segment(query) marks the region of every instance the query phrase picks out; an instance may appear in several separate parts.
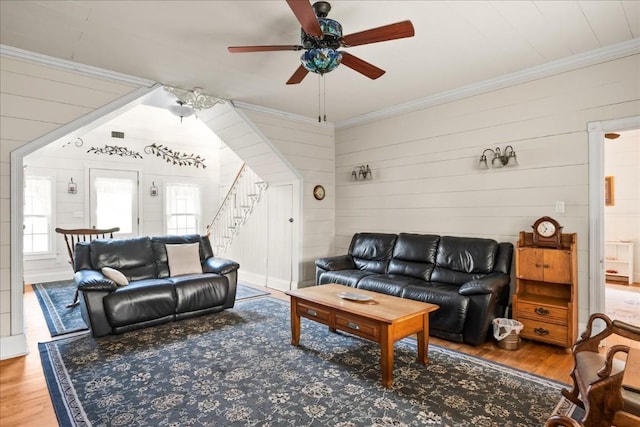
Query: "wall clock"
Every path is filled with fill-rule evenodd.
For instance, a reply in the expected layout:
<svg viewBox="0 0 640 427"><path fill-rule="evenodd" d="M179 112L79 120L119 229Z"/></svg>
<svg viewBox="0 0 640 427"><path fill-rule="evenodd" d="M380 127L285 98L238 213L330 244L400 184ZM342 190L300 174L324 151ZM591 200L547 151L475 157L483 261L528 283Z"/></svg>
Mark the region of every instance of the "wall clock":
<svg viewBox="0 0 640 427"><path fill-rule="evenodd" d="M313 190L313 195L316 200L323 200L325 197L325 190L323 186L321 185L316 185Z"/></svg>
<svg viewBox="0 0 640 427"><path fill-rule="evenodd" d="M532 225L533 231L533 246L551 247L558 248L562 248L561 236L563 227L555 220L549 216L544 216L535 221L536 222Z"/></svg>

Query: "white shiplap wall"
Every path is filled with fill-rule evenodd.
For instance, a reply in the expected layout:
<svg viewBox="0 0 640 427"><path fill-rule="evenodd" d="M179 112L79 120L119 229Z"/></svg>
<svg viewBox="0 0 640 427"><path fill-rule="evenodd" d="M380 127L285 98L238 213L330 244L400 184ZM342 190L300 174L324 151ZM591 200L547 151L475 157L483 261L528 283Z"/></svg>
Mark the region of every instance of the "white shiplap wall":
<svg viewBox="0 0 640 427"><path fill-rule="evenodd" d="M10 260L11 249L11 229L21 225L12 224L10 179L11 169L11 152L50 133L79 118L88 115L109 103L117 100L137 90L139 86L135 84L95 77L50 66L42 65L2 55L0 61L0 173L1 177L0 204L0 344L2 351L0 358L10 357L21 351L25 351L22 324L12 313L12 307L20 306L22 302L22 283L13 284Z"/></svg>
<svg viewBox="0 0 640 427"><path fill-rule="evenodd" d="M588 305L588 172L589 168L587 122L640 115L640 55L627 57L400 115L336 131L336 253L346 253L352 234L363 231L428 233L492 238L515 243L519 230L528 230L537 217L549 215L559 220L567 233L578 232L579 264L579 301L581 320L586 321ZM511 144L518 154L519 167L485 170L478 170L478 160L484 148L503 148ZM357 182L350 181L351 168L360 164L370 164L374 180ZM554 213L555 201L565 201L566 213Z"/></svg>
<svg viewBox="0 0 640 427"><path fill-rule="evenodd" d="M298 241L299 245L299 282L302 287L315 281L315 259L333 253L335 197L335 173L334 128L309 121L294 121L275 115L247 109L244 113L296 171L301 177L301 194L294 194L294 213L298 205L301 218L295 217L301 237ZM324 200L318 202L311 193L315 185L321 185L325 188L326 196Z"/></svg>

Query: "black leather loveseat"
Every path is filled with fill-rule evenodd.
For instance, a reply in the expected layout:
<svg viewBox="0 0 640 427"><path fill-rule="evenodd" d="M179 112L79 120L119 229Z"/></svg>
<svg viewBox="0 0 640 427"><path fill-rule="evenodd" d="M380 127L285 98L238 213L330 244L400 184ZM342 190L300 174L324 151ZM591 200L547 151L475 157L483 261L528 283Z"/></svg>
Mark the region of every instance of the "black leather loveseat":
<svg viewBox="0 0 640 427"><path fill-rule="evenodd" d="M510 290L510 273L513 251L512 243L501 243L486 239L402 233L398 234L370 233L358 233L353 236L347 255L316 259L316 284L338 283L356 288L369 290L439 305L440 309L430 314L430 334L448 340L476 345L486 341L494 318L503 316L509 300Z"/></svg>
<svg viewBox="0 0 640 427"><path fill-rule="evenodd" d="M238 263L232 261L214 257L208 236L187 235L185 236L144 237L116 240L97 240L77 243L75 253L75 282L79 291L82 316L95 338L167 322L216 312L234 306L236 292ZM193 251L192 264L200 264L202 272L172 276L169 267L166 245L180 245L197 243L199 256ZM128 282L127 286L120 286L103 274L109 267L123 274Z"/></svg>

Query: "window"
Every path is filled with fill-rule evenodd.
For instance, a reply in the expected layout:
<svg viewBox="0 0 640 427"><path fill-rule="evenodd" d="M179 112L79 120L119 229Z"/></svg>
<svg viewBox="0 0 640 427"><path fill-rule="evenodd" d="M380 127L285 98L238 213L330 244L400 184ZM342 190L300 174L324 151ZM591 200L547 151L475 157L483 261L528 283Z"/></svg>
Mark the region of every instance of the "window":
<svg viewBox="0 0 640 427"><path fill-rule="evenodd" d="M23 252L30 255L51 253L53 229L52 209L53 201L53 194L52 190L53 186L52 178L48 177L29 176L25 178L24 204Z"/></svg>
<svg viewBox="0 0 640 427"><path fill-rule="evenodd" d="M166 222L167 234L172 235L194 234L198 233L200 218L200 186L196 184L171 183L166 185Z"/></svg>

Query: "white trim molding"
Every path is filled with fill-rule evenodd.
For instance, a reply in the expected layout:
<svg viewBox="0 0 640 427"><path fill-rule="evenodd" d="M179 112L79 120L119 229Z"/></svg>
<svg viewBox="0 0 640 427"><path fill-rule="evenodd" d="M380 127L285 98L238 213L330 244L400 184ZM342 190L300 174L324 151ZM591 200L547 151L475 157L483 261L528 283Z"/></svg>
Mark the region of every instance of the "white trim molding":
<svg viewBox="0 0 640 427"><path fill-rule="evenodd" d="M48 66L79 73L90 76L130 85L142 87L150 87L156 85L155 81L150 80L100 68L74 62L37 53L6 45L0 44L0 55Z"/></svg>
<svg viewBox="0 0 640 427"><path fill-rule="evenodd" d="M640 53L640 37L630 40L546 63L503 76L475 83L428 97L409 102L335 123L336 128L345 128L429 107L504 88L588 66Z"/></svg>
<svg viewBox="0 0 640 427"><path fill-rule="evenodd" d="M24 179L23 158L30 153L82 128L105 117L117 110L137 101L144 96L159 86L155 84L149 87L143 87L136 89L120 98L46 134L29 143L17 148L11 152L11 181L10 194L11 242L10 246L11 254L11 268L10 272L11 284L11 335L2 339L24 336L24 308L23 293L24 283L22 226L17 228L16 224L21 224L24 212L24 204L16 202L23 199L23 187L22 183ZM10 344L13 348L23 343L25 347L21 350L15 349L8 353L18 355L27 353L25 339L10 340Z"/></svg>
<svg viewBox="0 0 640 427"><path fill-rule="evenodd" d="M640 129L640 116L603 121L589 122L587 128L589 139L589 306L589 314L605 312L605 283L604 260L604 194L603 190L604 174L604 134L608 132Z"/></svg>
<svg viewBox="0 0 640 427"><path fill-rule="evenodd" d="M16 357L21 356L27 355L29 352L26 339L26 335L23 333L21 334L8 336L6 337L0 337L0 360L3 360Z"/></svg>

